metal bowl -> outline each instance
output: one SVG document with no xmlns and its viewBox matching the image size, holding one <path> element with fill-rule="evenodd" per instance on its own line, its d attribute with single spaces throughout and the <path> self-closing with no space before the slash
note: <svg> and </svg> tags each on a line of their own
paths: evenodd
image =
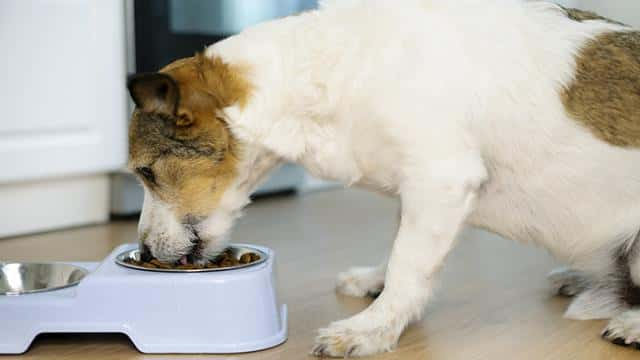
<svg viewBox="0 0 640 360">
<path fill-rule="evenodd" d="M 76 285 L 89 273 L 86 269 L 71 264 L 59 263 L 40 263 L 0 262 L 0 295 L 17 295 L 55 290 Z"/>
<path fill-rule="evenodd" d="M 267 254 L 256 248 L 244 245 L 230 245 L 228 248 L 234 258 L 239 259 L 244 254 L 250 252 L 256 253 L 260 256 L 260 260 L 246 264 L 239 264 L 235 266 L 219 268 L 180 269 L 150 268 L 145 267 L 127 262 L 129 260 L 140 261 L 140 251 L 137 249 L 126 251 L 120 254 L 115 258 L 115 262 L 119 265 L 133 269 L 139 270 L 159 272 L 189 273 L 202 272 L 225 271 L 239 269 L 257 265 L 262 263 L 267 260 Z"/>
</svg>

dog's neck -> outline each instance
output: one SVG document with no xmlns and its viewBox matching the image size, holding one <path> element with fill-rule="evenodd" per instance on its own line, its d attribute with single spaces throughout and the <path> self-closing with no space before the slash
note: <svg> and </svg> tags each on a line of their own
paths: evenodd
<svg viewBox="0 0 640 360">
<path fill-rule="evenodd" d="M 224 114 L 234 135 L 247 145 L 265 148 L 287 161 L 298 162 L 307 150 L 307 144 L 310 127 L 331 116 L 331 106 L 327 105 L 325 81 L 323 74 L 317 74 L 318 67 L 311 64 L 308 44 L 315 36 L 309 32 L 315 30 L 312 13 L 277 20 L 259 25 L 240 34 L 213 45 L 206 50 L 206 56 L 222 58 L 225 62 L 242 67 L 252 87 L 248 102 L 243 106 L 232 106 L 225 109 Z"/>
<path fill-rule="evenodd" d="M 366 87 L 369 75 L 359 62 L 347 60 L 357 57 L 360 39 L 356 36 L 343 36 L 339 27 L 330 27 L 329 23 L 337 23 L 334 19 L 326 18 L 315 12 L 311 12 L 262 24 L 210 47 L 205 54 L 241 68 L 252 88 L 246 104 L 231 106 L 224 109 L 223 114 L 234 136 L 248 147 L 267 150 L 283 160 L 301 165 L 312 174 L 320 178 L 337 181 L 347 184 L 361 184 L 365 179 L 364 171 L 354 153 L 353 132 L 353 119 L 371 117 L 366 104 L 366 94 L 361 88 Z"/>
</svg>

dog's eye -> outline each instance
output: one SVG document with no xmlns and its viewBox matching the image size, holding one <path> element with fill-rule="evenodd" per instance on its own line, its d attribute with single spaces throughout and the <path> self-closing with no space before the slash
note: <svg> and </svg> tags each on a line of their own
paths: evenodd
<svg viewBox="0 0 640 360">
<path fill-rule="evenodd" d="M 141 176 L 147 181 L 151 183 L 155 183 L 155 176 L 152 169 L 149 167 L 140 167 L 136 168 L 137 173 Z"/>
</svg>

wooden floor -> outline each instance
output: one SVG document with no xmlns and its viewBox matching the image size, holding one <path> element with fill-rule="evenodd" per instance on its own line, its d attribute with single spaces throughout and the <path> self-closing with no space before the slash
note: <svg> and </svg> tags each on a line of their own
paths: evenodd
<svg viewBox="0 0 640 360">
<path fill-rule="evenodd" d="M 578 322 L 561 318 L 569 300 L 551 296 L 545 276 L 556 264 L 544 251 L 520 245 L 477 230 L 469 230 L 463 234 L 458 246 L 449 258 L 441 277 L 441 286 L 427 309 L 425 319 L 409 328 L 401 338 L 397 350 L 371 359 L 638 359 L 640 352 L 612 345 L 600 339 L 599 334 L 605 323 L 601 321 Z M 281 346 L 261 352 L 228 356 L 197 355 L 153 356 L 139 353 L 124 335 L 47 335 L 39 337 L 23 358 L 118 359 L 176 358 L 193 359 L 209 358 L 246 359 L 297 359 L 312 358 L 308 355 L 316 329 L 364 309 L 370 300 L 349 298 L 335 294 L 333 290 L 335 273 L 350 266 L 375 264 L 389 247 L 394 230 L 396 202 L 353 189 L 262 200 L 250 206 L 232 236 L 237 241 L 267 245 L 277 251 L 280 297 L 289 307 L 289 340 Z M 0 258 L 15 260 L 59 260 L 98 261 L 120 243 L 135 241 L 136 222 L 124 221 L 105 225 L 10 239 L 0 239 Z"/>
</svg>

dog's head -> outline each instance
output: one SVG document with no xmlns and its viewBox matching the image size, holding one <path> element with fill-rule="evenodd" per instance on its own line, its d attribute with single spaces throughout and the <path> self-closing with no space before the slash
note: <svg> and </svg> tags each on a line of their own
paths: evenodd
<svg viewBox="0 0 640 360">
<path fill-rule="evenodd" d="M 172 63 L 157 73 L 135 75 L 129 79 L 128 89 L 136 105 L 129 127 L 129 167 L 137 175 L 146 190 L 139 228 L 139 234 L 143 250 L 162 261 L 173 262 L 191 256 L 197 261 L 219 251 L 224 245 L 224 238 L 243 203 L 229 198 L 246 197 L 247 193 L 238 195 L 238 168 L 243 156 L 243 144 L 233 136 L 220 113 L 225 107 L 245 103 L 249 94 L 249 86 L 239 70 L 219 60 L 198 55 Z"/>
</svg>

